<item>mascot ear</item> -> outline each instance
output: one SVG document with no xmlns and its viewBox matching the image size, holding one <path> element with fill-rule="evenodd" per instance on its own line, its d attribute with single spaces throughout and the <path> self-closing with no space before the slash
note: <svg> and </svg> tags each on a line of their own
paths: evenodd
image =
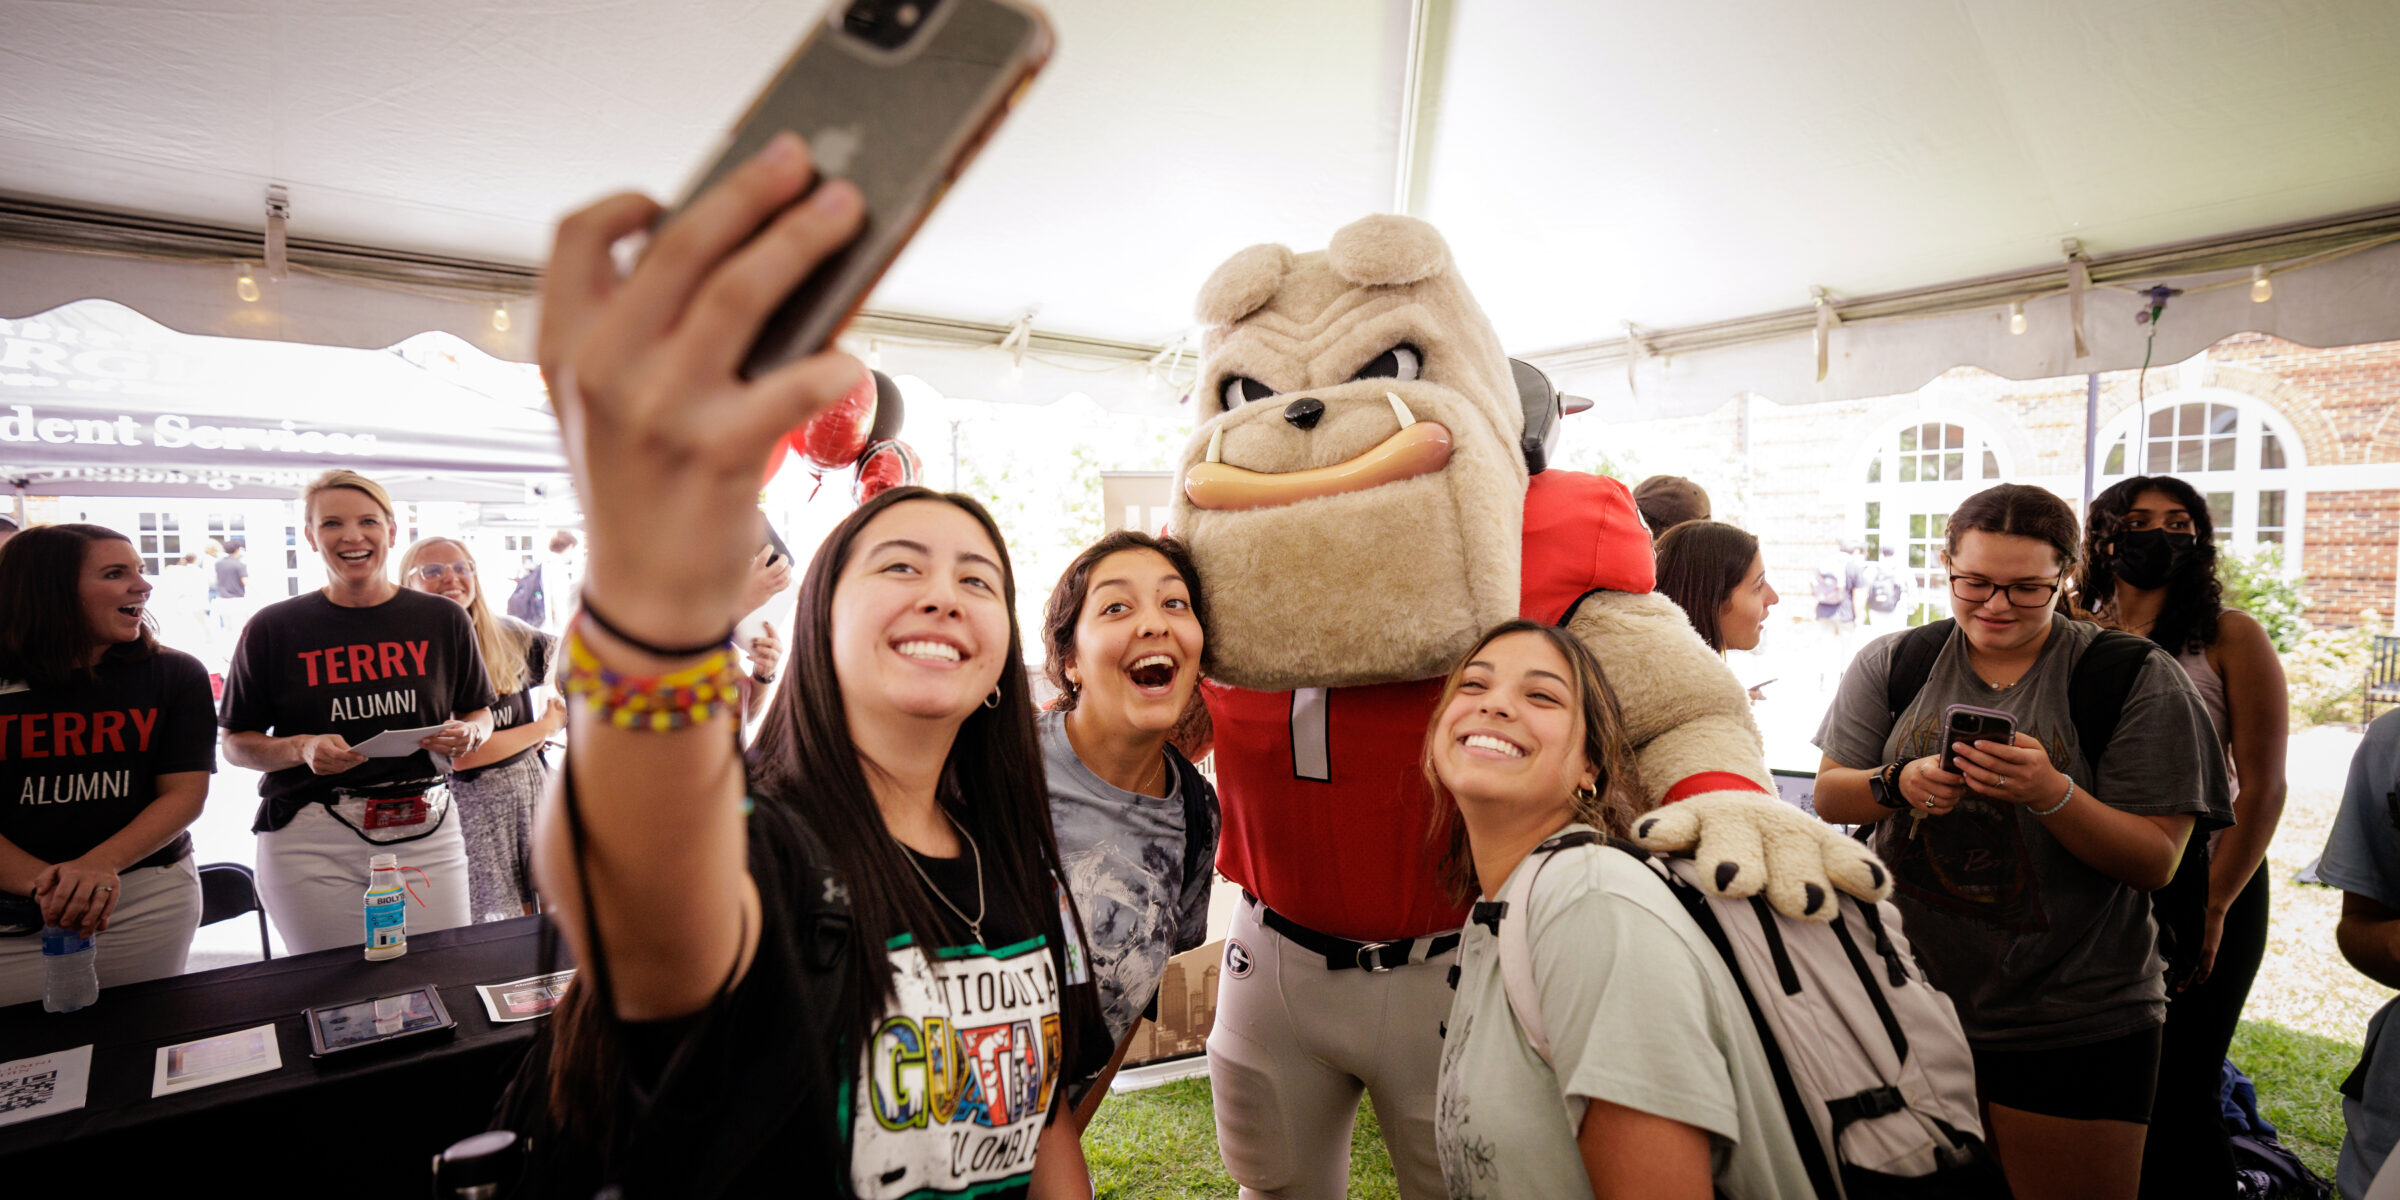
<svg viewBox="0 0 2400 1200">
<path fill-rule="evenodd" d="M 1287 248 L 1278 244 L 1260 244 L 1242 250 L 1222 264 L 1205 283 L 1199 295 L 1195 315 L 1206 327 L 1229 327 L 1254 312 L 1272 298 L 1290 268 L 1293 256 Z"/>
<path fill-rule="evenodd" d="M 1447 272 L 1451 266 L 1450 253 L 1442 236 L 1427 222 L 1402 215 L 1380 214 L 1358 219 L 1335 233 L 1326 251 L 1332 267 L 1345 281 L 1362 286 L 1410 285 Z"/>
</svg>

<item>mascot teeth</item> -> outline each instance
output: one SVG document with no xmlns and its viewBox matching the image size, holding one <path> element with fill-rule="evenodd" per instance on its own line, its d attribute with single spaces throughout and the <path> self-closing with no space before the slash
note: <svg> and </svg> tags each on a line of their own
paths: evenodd
<svg viewBox="0 0 2400 1200">
<path fill-rule="evenodd" d="M 1386 396 L 1395 414 L 1401 429 L 1405 430 L 1415 423 L 1416 419 L 1403 400 L 1394 393 L 1387 390 Z"/>
<path fill-rule="evenodd" d="M 1205 457 L 1205 461 L 1212 464 L 1221 463 L 1223 428 L 1221 424 L 1212 434 Z"/>
</svg>

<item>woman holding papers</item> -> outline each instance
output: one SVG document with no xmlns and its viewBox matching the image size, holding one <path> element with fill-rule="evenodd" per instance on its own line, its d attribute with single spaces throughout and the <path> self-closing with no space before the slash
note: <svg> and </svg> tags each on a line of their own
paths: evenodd
<svg viewBox="0 0 2400 1200">
<path fill-rule="evenodd" d="M 145 619 L 150 586 L 134 547 L 122 534 L 91 524 L 41 526 L 14 536 L 0 552 L 0 857 L 0 1007 L 30 1001 L 43 993 L 40 929 L 47 924 L 97 938 L 98 970 L 102 987 L 182 973 L 202 905 L 187 827 L 199 816 L 215 760 L 208 673 L 192 656 L 159 646 Z"/>
<path fill-rule="evenodd" d="M 416 932 L 454 927 L 470 921 L 467 856 L 444 779 L 450 760 L 476 750 L 491 735 L 494 695 L 467 611 L 446 599 L 400 588 L 385 575 L 395 531 L 390 500 L 380 485 L 354 472 L 334 469 L 304 489 L 304 536 L 324 561 L 327 586 L 262 608 L 246 625 L 234 652 L 219 713 L 228 761 L 265 773 L 260 783 L 258 884 L 268 914 L 295 953 L 361 943 L 362 903 L 372 854 L 386 850 L 423 872 L 407 922 Z"/>
</svg>

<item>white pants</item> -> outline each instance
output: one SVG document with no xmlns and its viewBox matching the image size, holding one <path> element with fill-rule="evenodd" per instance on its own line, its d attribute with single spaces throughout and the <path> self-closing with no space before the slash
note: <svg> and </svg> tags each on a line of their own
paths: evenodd
<svg viewBox="0 0 2400 1200">
<path fill-rule="evenodd" d="M 119 878 L 120 895 L 107 930 L 96 939 L 98 977 L 102 989 L 183 973 L 201 913 L 201 895 L 193 858 L 189 854 L 172 864 L 126 871 Z M 39 935 L 0 938 L 0 1007 L 41 999 L 45 976 Z"/>
<path fill-rule="evenodd" d="M 1324 956 L 1290 942 L 1261 922 L 1256 905 L 1245 901 L 1235 913 L 1219 981 L 1218 1008 L 1207 1048 L 1220 1153 L 1244 1200 L 1338 1200 L 1347 1193 L 1353 1123 L 1361 1090 L 1369 1094 L 1405 1200 L 1439 1200 L 1447 1195 L 1436 1144 L 1435 1112 L 1442 1025 L 1453 1001 L 1447 977 L 1458 951 L 1382 973 L 1328 969 Z"/>
<path fill-rule="evenodd" d="M 257 884 L 262 903 L 292 953 L 364 946 L 363 895 L 369 883 L 371 856 L 380 853 L 395 853 L 401 866 L 423 869 L 424 880 L 404 869 L 402 879 L 415 894 L 407 908 L 406 926 L 412 934 L 470 924 L 467 856 L 455 812 L 446 812 L 433 834 L 385 846 L 368 842 L 318 803 L 305 805 L 283 829 L 258 834 Z"/>
</svg>

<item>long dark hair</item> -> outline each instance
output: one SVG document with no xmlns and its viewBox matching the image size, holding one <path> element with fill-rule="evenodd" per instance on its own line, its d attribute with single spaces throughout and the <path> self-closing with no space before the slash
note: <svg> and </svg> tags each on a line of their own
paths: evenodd
<svg viewBox="0 0 2400 1200">
<path fill-rule="evenodd" d="M 1731 524 L 1702 519 L 1678 523 L 1667 530 L 1656 544 L 1656 589 L 1684 609 L 1691 624 L 1713 651 L 1725 649 L 1720 616 L 1729 595 L 1738 587 L 1759 555 L 1759 543 L 1757 537 Z"/>
<path fill-rule="evenodd" d="M 1188 547 L 1172 537 L 1157 537 L 1135 530 L 1111 531 L 1079 553 L 1062 574 L 1046 603 L 1042 632 L 1045 651 L 1044 674 L 1060 694 L 1054 708 L 1071 712 L 1078 699 L 1078 691 L 1065 674 L 1074 657 L 1076 633 L 1082 606 L 1088 597 L 1093 569 L 1109 556 L 1128 550 L 1150 550 L 1165 559 L 1186 585 L 1191 611 L 1206 637 L 1207 625 L 1205 603 L 1196 564 Z"/>
<path fill-rule="evenodd" d="M 2174 476 L 2132 476 L 2100 492 L 2088 507 L 2083 562 L 2076 578 L 2077 603 L 2096 617 L 2114 618 L 2116 580 L 2105 547 L 2126 531 L 2127 515 L 2142 492 L 2155 490 L 2166 494 L 2190 515 L 2195 548 L 2166 583 L 2166 599 L 2148 637 L 2174 655 L 2216 643 L 2224 589 L 2217 572 L 2219 553 L 2208 503 L 2190 484 Z"/>
<path fill-rule="evenodd" d="M 87 557 L 91 546 L 104 541 L 131 542 L 125 535 L 100 525 L 72 523 L 37 526 L 14 535 L 0 548 L 0 679 L 18 679 L 40 688 L 58 688 L 95 674 L 86 658 L 99 637 L 86 620 L 79 591 Z M 103 661 L 138 661 L 155 655 L 158 645 L 147 615 L 135 640 L 109 645 Z"/>
<path fill-rule="evenodd" d="M 1575 799 L 1573 818 L 1615 837 L 1630 838 L 1633 819 L 1643 808 L 1643 795 L 1631 741 L 1616 697 L 1599 663 L 1585 646 L 1564 628 L 1517 618 L 1494 627 L 1455 663 L 1447 675 L 1421 750 L 1421 769 L 1435 800 L 1429 838 L 1439 856 L 1438 877 L 1448 897 L 1461 905 L 1474 899 L 1480 891 L 1465 823 L 1456 800 L 1440 779 L 1434 765 L 1435 741 L 1444 715 L 1460 685 L 1464 670 L 1488 645 L 1502 637 L 1522 632 L 1538 633 L 1557 649 L 1570 668 L 1583 727 L 1583 754 L 1597 773 L 1592 797 Z"/>
<path fill-rule="evenodd" d="M 833 596 L 858 534 L 876 515 L 913 500 L 948 504 L 972 516 L 988 536 L 1001 563 L 1010 634 L 995 707 L 974 708 L 958 729 L 937 792 L 942 807 L 976 842 L 992 882 L 1047 935 L 1055 954 L 1074 930 L 1062 929 L 1052 886 L 1063 874 L 1050 817 L 1043 762 L 1015 610 L 1017 590 L 1005 540 L 990 514 L 968 495 L 897 486 L 870 499 L 834 529 L 808 566 L 797 601 L 790 680 L 777 692 L 749 758 L 751 787 L 757 799 L 798 811 L 824 844 L 841 848 L 841 868 L 850 894 L 854 927 L 844 1007 L 829 1023 L 861 1047 L 895 993 L 886 942 L 904 931 L 928 941 L 946 927 L 902 848 L 888 832 L 849 730 L 831 635 Z M 1075 1062 L 1072 1041 L 1062 1049 L 1062 1064 Z M 1064 989 L 1061 1004 L 1071 1004 L 1077 990 Z M 1062 1021 L 1070 1040 L 1079 1021 Z"/>
</svg>

